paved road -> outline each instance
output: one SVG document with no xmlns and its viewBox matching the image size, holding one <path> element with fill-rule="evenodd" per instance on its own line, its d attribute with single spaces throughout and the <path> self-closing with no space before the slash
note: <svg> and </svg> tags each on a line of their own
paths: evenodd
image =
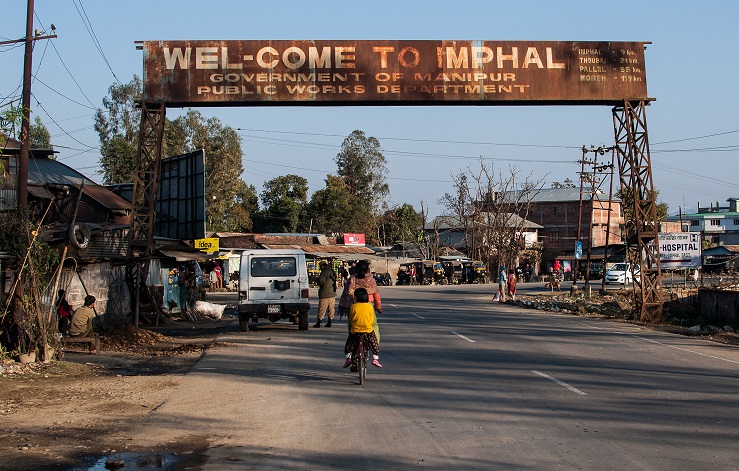
<svg viewBox="0 0 739 471">
<path fill-rule="evenodd" d="M 280 469 L 449 469 L 736 470 L 739 465 L 739 449 L 736 445 L 739 417 L 739 349 L 606 321 L 527 310 L 491 303 L 492 284 L 463 286 L 382 288 L 385 311 L 380 320 L 382 370 L 370 369 L 366 385 L 359 387 L 356 375 L 341 368 L 346 323 L 302 332 L 284 322 L 261 324 L 255 332 L 239 333 L 236 326 L 221 339 L 237 346 L 206 352 L 169 401 L 165 402 L 139 430 L 141 437 L 161 436 L 162 443 L 205 436 L 210 442 L 206 470 Z"/>
</svg>

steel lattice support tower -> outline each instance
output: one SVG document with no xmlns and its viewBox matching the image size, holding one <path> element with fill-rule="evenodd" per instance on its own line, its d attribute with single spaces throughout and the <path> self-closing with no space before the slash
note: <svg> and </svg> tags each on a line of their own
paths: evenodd
<svg viewBox="0 0 739 471">
<path fill-rule="evenodd" d="M 627 240 L 634 248 L 642 270 L 638 284 L 639 289 L 635 292 L 636 309 L 640 320 L 647 322 L 655 322 L 661 320 L 662 310 L 662 282 L 659 251 L 657 240 L 656 199 L 654 189 L 647 129 L 645 101 L 634 102 L 624 101 L 623 105 L 619 105 L 613 108 L 615 138 L 619 169 L 621 191 L 623 196 L 624 210 L 633 212 L 627 222 Z"/>
<path fill-rule="evenodd" d="M 128 236 L 128 255 L 132 272 L 130 274 L 131 282 L 129 286 L 133 288 L 135 319 L 134 325 L 138 325 L 140 298 L 142 287 L 147 277 L 154 244 L 154 228 L 156 220 L 156 204 L 166 109 L 165 105 L 142 102 L 141 107 L 141 126 L 139 132 L 138 157 L 134 176 L 131 219 L 130 228 Z"/>
</svg>

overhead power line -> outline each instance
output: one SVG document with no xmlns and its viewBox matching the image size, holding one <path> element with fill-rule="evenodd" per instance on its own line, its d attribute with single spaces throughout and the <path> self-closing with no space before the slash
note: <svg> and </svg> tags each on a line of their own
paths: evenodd
<svg viewBox="0 0 739 471">
<path fill-rule="evenodd" d="M 82 4 L 82 0 L 73 0 L 73 3 L 79 14 L 86 28 L 92 39 L 94 44 L 98 50 L 107 66 L 118 84 L 121 85 L 121 83 L 112 68 L 95 33 L 90 20 Z M 77 5 L 79 2 L 79 6 Z"/>
<path fill-rule="evenodd" d="M 457 144 L 482 145 L 522 147 L 547 148 L 576 149 L 580 149 L 581 146 L 544 145 L 538 144 L 505 143 L 470 141 L 440 140 L 389 137 L 375 137 L 378 139 L 389 141 L 427 142 L 432 143 Z M 315 136 L 328 137 L 338 137 L 345 138 L 346 135 L 337 134 L 317 133 L 286 131 L 240 128 L 234 128 L 238 131 L 257 132 L 282 134 Z"/>
</svg>

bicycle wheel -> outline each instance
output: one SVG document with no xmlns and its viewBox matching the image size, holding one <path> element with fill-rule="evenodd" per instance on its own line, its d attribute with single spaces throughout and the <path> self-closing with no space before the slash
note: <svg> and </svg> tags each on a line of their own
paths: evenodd
<svg viewBox="0 0 739 471">
<path fill-rule="evenodd" d="M 366 374 L 366 367 L 364 339 L 361 335 L 357 347 L 357 364 L 358 368 L 359 380 L 360 385 L 363 385 L 365 380 Z"/>
</svg>

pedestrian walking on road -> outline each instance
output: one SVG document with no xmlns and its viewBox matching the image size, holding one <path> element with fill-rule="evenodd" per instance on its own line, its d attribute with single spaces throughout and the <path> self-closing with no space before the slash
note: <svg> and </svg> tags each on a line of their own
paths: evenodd
<svg viewBox="0 0 739 471">
<path fill-rule="evenodd" d="M 515 301 L 516 290 L 516 286 L 517 278 L 514 270 L 510 270 L 507 279 L 508 293 L 511 298 L 511 300 Z"/>
<path fill-rule="evenodd" d="M 209 274 L 209 291 L 214 292 L 212 291 L 216 291 L 218 282 L 218 278 L 216 273 L 213 269 Z"/>
<path fill-rule="evenodd" d="M 320 274 L 318 280 L 319 291 L 318 292 L 319 300 L 317 322 L 313 328 L 320 328 L 326 313 L 328 313 L 328 321 L 325 327 L 331 327 L 335 311 L 335 304 L 337 292 L 336 274 L 330 266 L 324 261 L 320 263 Z"/>
<path fill-rule="evenodd" d="M 504 303 L 506 300 L 506 288 L 507 276 L 506 271 L 504 265 L 500 265 L 498 277 L 498 283 L 499 287 L 498 296 L 496 296 L 498 301 Z"/>
</svg>

